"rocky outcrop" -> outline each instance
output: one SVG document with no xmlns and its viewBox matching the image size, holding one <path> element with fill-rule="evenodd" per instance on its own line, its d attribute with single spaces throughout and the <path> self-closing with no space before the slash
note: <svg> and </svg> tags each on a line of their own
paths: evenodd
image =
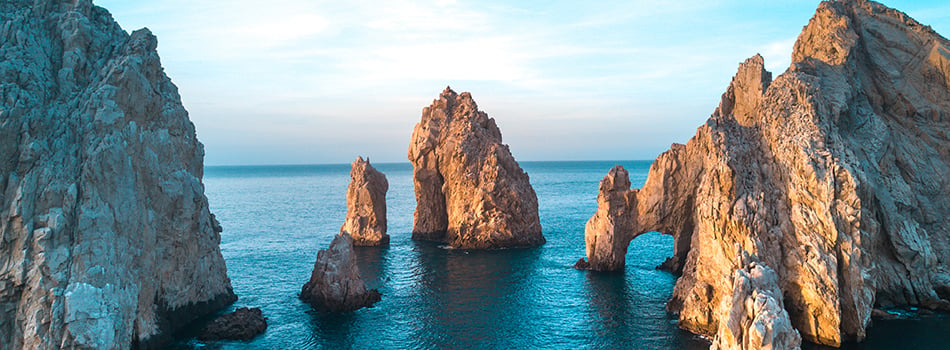
<svg viewBox="0 0 950 350">
<path fill-rule="evenodd" d="M 598 205 L 597 211 L 586 224 L 585 233 L 586 255 L 589 259 L 586 263 L 578 262 L 574 267 L 603 271 L 615 271 L 624 269 L 625 257 L 630 241 L 633 237 L 636 211 L 635 192 L 630 191 L 631 184 L 628 173 L 622 166 L 618 165 L 611 169 L 600 183 L 599 192 L 597 199 Z"/>
<path fill-rule="evenodd" d="M 799 349 L 801 345 L 801 338 L 798 332 L 792 327 L 788 314 L 784 309 L 782 292 L 779 287 L 777 274 L 770 268 L 759 263 L 756 258 L 741 250 L 739 254 L 740 267 L 731 275 L 732 293 L 724 297 L 719 308 L 719 321 L 718 331 L 712 343 L 711 349 L 746 349 L 753 350 L 776 349 Z"/>
<path fill-rule="evenodd" d="M 204 326 L 196 338 L 203 340 L 250 340 L 265 332 L 267 327 L 267 318 L 263 316 L 262 311 L 258 308 L 252 308 L 242 307 L 233 312 L 222 315 L 216 318 Z"/>
<path fill-rule="evenodd" d="M 674 235 L 674 263 L 683 269 L 667 308 L 679 314 L 681 328 L 713 337 L 725 321 L 718 310 L 724 298 L 734 298 L 733 274 L 739 264 L 734 245 L 759 257 L 761 264 L 775 271 L 789 318 L 804 340 L 830 345 L 864 338 L 873 306 L 934 305 L 950 253 L 950 178 L 943 175 L 950 172 L 950 53 L 948 40 L 902 13 L 868 0 L 824 1 L 795 43 L 792 66 L 772 82 L 760 55 L 743 62 L 714 114 L 686 145 L 675 145 L 656 159 L 642 188 L 631 192 L 636 207 L 630 232 L 616 233 L 620 241 L 651 230 Z"/>
<path fill-rule="evenodd" d="M 14 0 L 0 3 L 0 179 L 0 349 L 73 348 L 118 349 L 154 347 L 169 339 L 172 332 L 195 318 L 215 311 L 235 300 L 219 248 L 220 234 L 215 230 L 202 183 L 203 151 L 175 87 L 164 73 L 156 50 L 157 40 L 146 28 L 129 34 L 122 30 L 105 9 L 92 5 L 92 1 Z"/>
<path fill-rule="evenodd" d="M 457 248 L 475 249 L 536 246 L 544 243 L 538 213 L 537 196 L 529 182 L 528 176 L 519 166 L 502 140 L 502 136 L 493 118 L 480 111 L 469 93 L 457 94 L 447 87 L 437 100 L 423 110 L 422 120 L 414 128 L 408 154 L 413 170 L 417 206 L 414 214 L 413 239 L 441 241 Z"/>
<path fill-rule="evenodd" d="M 370 307 L 381 299 L 381 294 L 376 290 L 368 290 L 360 277 L 353 246 L 353 240 L 345 231 L 335 236 L 328 249 L 320 250 L 310 279 L 303 287 L 299 298 L 319 310 L 333 312 L 349 312 L 365 307 Z"/>
<path fill-rule="evenodd" d="M 386 193 L 388 189 L 388 183 L 384 174 L 378 171 L 370 165 L 369 159 L 358 158 L 351 164 L 351 180 L 347 192 L 347 214 L 345 223 L 341 226 L 341 232 L 348 232 L 357 246 L 375 246 L 389 243 L 389 236 L 386 232 L 387 228 L 386 205 Z"/>
</svg>

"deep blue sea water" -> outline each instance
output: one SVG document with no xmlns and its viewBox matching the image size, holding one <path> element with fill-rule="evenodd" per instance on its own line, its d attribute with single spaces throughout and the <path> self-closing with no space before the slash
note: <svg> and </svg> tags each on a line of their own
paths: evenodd
<svg viewBox="0 0 950 350">
<path fill-rule="evenodd" d="M 672 238 L 655 232 L 639 236 L 631 244 L 624 273 L 596 273 L 574 270 L 572 264 L 584 254 L 584 224 L 596 209 L 598 182 L 614 164 L 621 164 L 630 171 L 632 185 L 639 188 L 645 180 L 650 161 L 593 161 L 589 162 L 522 162 L 538 195 L 541 222 L 547 243 L 539 248 L 489 251 L 447 250 L 437 244 L 410 240 L 414 200 L 410 164 L 373 164 L 388 177 L 390 188 L 387 195 L 389 247 L 357 247 L 361 274 L 370 288 L 378 288 L 384 296 L 374 307 L 347 314 L 319 314 L 297 298 L 300 288 L 309 279 L 318 249 L 326 248 L 345 218 L 345 193 L 349 178 L 349 165 L 206 167 L 204 183 L 213 210 L 223 227 L 221 248 L 235 292 L 241 297 L 232 307 L 260 307 L 270 324 L 266 333 L 249 342 L 200 342 L 183 338 L 178 347 L 216 349 L 516 349 L 539 348 L 568 349 L 707 349 L 708 341 L 677 328 L 675 317 L 663 309 L 672 292 L 676 277 L 654 268 L 672 253 Z M 949 323 L 945 318 L 922 331 L 919 323 L 894 321 L 871 328 L 868 341 L 859 348 L 876 349 L 893 348 L 894 340 L 910 334 L 929 336 L 922 344 L 948 344 Z"/>
</svg>

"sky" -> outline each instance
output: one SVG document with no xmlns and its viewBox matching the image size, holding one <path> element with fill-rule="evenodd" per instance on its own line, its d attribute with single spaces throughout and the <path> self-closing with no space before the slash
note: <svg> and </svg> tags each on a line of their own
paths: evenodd
<svg viewBox="0 0 950 350">
<path fill-rule="evenodd" d="M 481 110 L 494 118 L 518 161 L 652 159 L 675 143 L 685 143 L 712 113 L 740 62 L 760 52 L 774 77 L 787 69 L 795 39 L 816 9 L 819 1 L 635 1 L 477 1 L 455 0 L 404 1 L 234 0 L 173 0 L 153 1 L 93 0 L 107 9 L 127 32 L 147 26 L 159 39 L 158 49 L 165 71 L 177 86 L 206 152 L 205 165 L 315 164 L 351 162 L 357 155 L 368 156 L 375 162 L 405 162 L 411 134 L 423 111 L 447 85 L 459 92 L 470 91 Z M 945 36 L 950 35 L 950 2 L 897 0 L 882 2 L 903 11 Z"/>
</svg>

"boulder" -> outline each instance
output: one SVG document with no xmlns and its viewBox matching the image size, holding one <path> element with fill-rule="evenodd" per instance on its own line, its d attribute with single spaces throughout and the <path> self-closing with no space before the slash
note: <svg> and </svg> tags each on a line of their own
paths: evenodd
<svg viewBox="0 0 950 350">
<path fill-rule="evenodd" d="M 232 312 L 220 316 L 210 322 L 202 329 L 197 338 L 201 340 L 250 340 L 265 332 L 267 327 L 267 318 L 263 316 L 262 311 L 258 308 L 252 308 L 242 307 Z"/>
<path fill-rule="evenodd" d="M 310 304 L 316 309 L 329 312 L 349 312 L 365 307 L 370 307 L 381 299 L 381 293 L 374 289 L 369 291 L 360 277 L 353 246 L 353 240 L 347 232 L 343 232 L 335 236 L 328 249 L 319 251 L 310 280 L 304 284 L 300 295 L 300 299 Z"/>
</svg>

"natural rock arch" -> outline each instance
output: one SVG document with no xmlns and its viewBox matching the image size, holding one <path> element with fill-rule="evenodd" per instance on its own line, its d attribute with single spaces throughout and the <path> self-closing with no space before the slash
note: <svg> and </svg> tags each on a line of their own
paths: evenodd
<svg viewBox="0 0 950 350">
<path fill-rule="evenodd" d="M 950 266 L 950 179 L 942 175 L 950 172 L 950 79 L 950 41 L 904 14 L 869 0 L 824 1 L 796 41 L 790 68 L 773 81 L 758 55 L 743 62 L 715 112 L 686 145 L 674 145 L 655 160 L 643 189 L 626 192 L 615 188 L 613 214 L 608 204 L 603 215 L 627 216 L 621 221 L 600 220 L 591 258 L 592 268 L 614 267 L 616 258 L 603 259 L 596 254 L 612 251 L 602 244 L 623 245 L 636 233 L 653 230 L 676 236 L 677 256 L 687 250 L 668 309 L 679 314 L 679 326 L 695 333 L 715 336 L 734 319 L 719 312 L 724 301 L 737 300 L 735 292 L 776 295 L 768 284 L 753 289 L 735 285 L 748 279 L 735 272 L 743 270 L 750 274 L 760 265 L 773 269 L 790 322 L 806 341 L 835 346 L 865 337 L 873 306 L 907 305 L 950 310 L 946 295 Z M 738 251 L 755 256 L 755 267 L 745 263 Z M 617 237 L 601 239 L 608 231 Z"/>
</svg>

